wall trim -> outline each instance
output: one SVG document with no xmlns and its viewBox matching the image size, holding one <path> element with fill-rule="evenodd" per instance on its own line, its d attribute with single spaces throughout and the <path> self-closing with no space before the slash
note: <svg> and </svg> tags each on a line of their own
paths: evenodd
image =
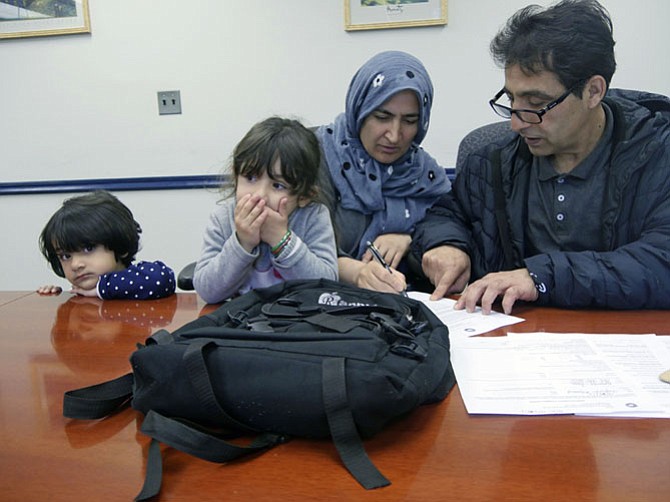
<svg viewBox="0 0 670 502">
<path fill-rule="evenodd" d="M 21 195 L 59 193 L 67 193 L 88 192 L 96 190 L 121 191 L 154 190 L 174 190 L 195 189 L 218 188 L 226 178 L 218 175 L 161 176 L 155 177 L 115 178 L 59 180 L 7 182 L 0 183 L 0 195 Z M 454 174 L 454 168 L 446 168 L 447 175 L 453 182 Z"/>
<path fill-rule="evenodd" d="M 58 180 L 15 182 L 8 182 L 0 183 L 0 195 L 35 194 L 88 192 L 96 190 L 121 191 L 148 190 L 201 189 L 219 187 L 223 178 L 219 175 L 191 175 L 187 176 L 172 176 L 123 178 Z"/>
</svg>

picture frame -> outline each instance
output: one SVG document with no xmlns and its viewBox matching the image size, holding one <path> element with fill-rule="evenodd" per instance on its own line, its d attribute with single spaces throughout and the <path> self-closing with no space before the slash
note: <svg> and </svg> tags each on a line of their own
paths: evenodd
<svg viewBox="0 0 670 502">
<path fill-rule="evenodd" d="M 344 0 L 345 24 L 345 30 L 350 31 L 395 28 L 447 25 L 447 0 Z"/>
<path fill-rule="evenodd" d="M 88 4 L 88 0 L 43 0 L 38 3 L 33 0 L 0 0 L 0 39 L 5 39 L 72 34 L 90 33 L 90 24 Z"/>
</svg>

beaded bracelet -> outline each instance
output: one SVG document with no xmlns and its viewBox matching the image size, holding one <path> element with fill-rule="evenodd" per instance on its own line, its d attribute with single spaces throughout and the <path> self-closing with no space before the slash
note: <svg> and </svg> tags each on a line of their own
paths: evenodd
<svg viewBox="0 0 670 502">
<path fill-rule="evenodd" d="M 292 232 L 289 228 L 280 241 L 277 245 L 271 248 L 271 252 L 274 257 L 276 257 L 280 255 L 282 251 L 290 241 Z"/>
</svg>

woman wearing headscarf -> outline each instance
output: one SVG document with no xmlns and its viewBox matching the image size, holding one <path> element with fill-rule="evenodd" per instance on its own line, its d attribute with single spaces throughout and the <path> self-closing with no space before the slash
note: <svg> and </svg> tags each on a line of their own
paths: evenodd
<svg viewBox="0 0 670 502">
<path fill-rule="evenodd" d="M 450 189 L 450 183 L 443 168 L 419 146 L 424 138 L 428 129 L 433 98 L 432 82 L 422 63 L 412 55 L 397 51 L 385 51 L 372 56 L 355 74 L 347 91 L 345 112 L 339 115 L 332 124 L 319 127 L 316 133 L 322 146 L 335 197 L 334 221 L 338 238 L 338 263 L 340 280 L 362 287 L 379 291 L 400 292 L 406 289 L 404 258 L 409 249 L 414 228 L 435 200 Z M 367 242 L 373 243 L 392 271 L 387 270 L 371 255 Z"/>
</svg>

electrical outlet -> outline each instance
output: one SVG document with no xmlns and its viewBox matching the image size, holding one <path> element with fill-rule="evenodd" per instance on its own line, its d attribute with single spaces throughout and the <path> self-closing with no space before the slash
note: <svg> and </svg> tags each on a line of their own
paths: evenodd
<svg viewBox="0 0 670 502">
<path fill-rule="evenodd" d="M 172 114 L 181 114 L 181 106 L 180 91 L 176 90 L 177 91 L 159 91 L 157 94 L 158 99 L 158 103 L 159 115 Z"/>
</svg>

